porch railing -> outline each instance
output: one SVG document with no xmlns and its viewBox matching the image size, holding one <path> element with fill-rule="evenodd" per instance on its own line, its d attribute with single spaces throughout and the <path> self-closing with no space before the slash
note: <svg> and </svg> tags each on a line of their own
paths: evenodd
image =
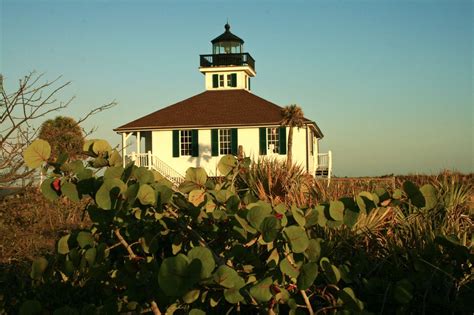
<svg viewBox="0 0 474 315">
<path fill-rule="evenodd" d="M 133 153 L 127 156 L 128 159 L 135 161 L 135 165 L 140 166 L 147 167 L 147 168 L 156 170 L 158 172 L 164 177 L 173 183 L 173 185 L 178 186 L 185 180 L 184 176 L 182 175 L 170 166 L 153 154 L 152 155 L 150 151 L 146 153 Z"/>
<path fill-rule="evenodd" d="M 200 66 L 203 67 L 228 66 L 250 66 L 255 71 L 255 61 L 249 53 L 230 53 L 228 54 L 218 54 L 200 55 Z"/>
<path fill-rule="evenodd" d="M 316 177 L 320 177 L 327 178 L 328 180 L 328 184 L 329 186 L 331 176 L 332 174 L 332 152 L 328 150 L 328 153 L 319 153 L 317 158 L 317 162 Z"/>
</svg>

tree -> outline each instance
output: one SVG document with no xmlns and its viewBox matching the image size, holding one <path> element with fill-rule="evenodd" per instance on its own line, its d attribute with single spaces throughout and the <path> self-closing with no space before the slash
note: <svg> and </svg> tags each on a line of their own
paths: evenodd
<svg viewBox="0 0 474 315">
<path fill-rule="evenodd" d="M 82 129 L 74 119 L 70 117 L 58 116 L 56 118 L 47 120 L 41 125 L 38 137 L 41 139 L 49 141 L 51 148 L 51 155 L 50 159 L 53 161 L 56 160 L 61 152 L 68 154 L 68 158 L 74 159 L 81 155 L 84 143 L 84 135 Z"/>
<path fill-rule="evenodd" d="M 293 104 L 284 107 L 281 112 L 282 116 L 282 119 L 280 123 L 283 126 L 288 126 L 289 128 L 288 139 L 287 166 L 289 169 L 292 165 L 292 156 L 293 134 L 293 128 L 295 127 L 299 128 L 303 127 L 304 123 L 304 114 L 300 106 Z"/>
<path fill-rule="evenodd" d="M 8 92 L 6 85 L 3 84 L 3 77 L 0 73 L 0 187 L 14 184 L 17 180 L 25 180 L 28 184 L 32 179 L 34 171 L 26 167 L 22 155 L 23 151 L 36 137 L 38 132 L 39 120 L 54 112 L 62 110 L 69 106 L 75 97 L 71 97 L 65 101 L 59 101 L 57 97 L 71 82 L 61 83 L 61 76 L 51 81 L 43 81 L 43 74 L 38 74 L 32 72 L 19 80 L 18 87 L 12 92 Z M 98 107 L 92 110 L 82 118 L 77 120 L 78 125 L 93 115 L 116 105 L 115 101 Z M 94 130 L 90 130 L 87 134 Z"/>
</svg>

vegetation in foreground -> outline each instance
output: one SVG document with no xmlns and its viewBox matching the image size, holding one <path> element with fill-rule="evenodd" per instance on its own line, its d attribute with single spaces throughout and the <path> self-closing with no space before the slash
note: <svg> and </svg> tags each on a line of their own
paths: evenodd
<svg viewBox="0 0 474 315">
<path fill-rule="evenodd" d="M 398 189 L 376 187 L 372 192 L 357 192 L 348 197 L 331 198 L 330 192 L 310 183 L 298 168 L 287 169 L 273 161 L 262 161 L 258 164 L 228 156 L 221 160 L 220 170 L 230 175 L 220 184 L 210 180 L 202 169 L 190 169 L 179 192 L 173 191 L 165 180 L 145 169 L 129 165 L 121 167 L 116 153 L 104 141 L 86 142 L 86 149 L 91 157 L 89 167 L 78 161 L 48 164 L 52 172 L 42 186 L 43 193 L 55 203 L 69 199 L 75 201 L 91 198 L 85 207 L 92 223 L 88 228 L 81 227 L 60 238 L 55 247 L 55 252 L 35 260 L 28 274 L 7 280 L 16 282 L 3 293 L 4 310 L 14 313 L 54 312 L 61 313 L 139 313 L 143 312 L 210 313 L 354 313 L 470 313 L 474 309 L 472 303 L 472 214 L 469 208 L 469 198 L 472 194 L 472 179 L 463 183 L 448 179 L 420 186 L 407 181 Z M 27 160 L 37 161 L 37 167 L 49 160 L 42 143 Z M 93 175 L 99 168 L 106 168 L 104 176 Z"/>
</svg>

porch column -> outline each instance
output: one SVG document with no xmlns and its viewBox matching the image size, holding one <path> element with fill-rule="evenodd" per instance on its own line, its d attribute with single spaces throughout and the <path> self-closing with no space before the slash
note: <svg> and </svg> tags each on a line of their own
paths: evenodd
<svg viewBox="0 0 474 315">
<path fill-rule="evenodd" d="M 127 141 L 133 133 L 133 132 L 128 133 L 124 132 L 122 134 L 122 153 L 123 165 L 124 167 L 126 163 L 127 147 Z"/>
<path fill-rule="evenodd" d="M 139 154 L 141 153 L 141 136 L 140 131 L 137 131 L 136 140 L 137 152 L 136 150 L 137 154 Z"/>
<path fill-rule="evenodd" d="M 122 132 L 122 164 L 125 168 L 126 160 L 126 145 L 127 139 L 125 131 L 123 134 Z"/>
<path fill-rule="evenodd" d="M 141 138 L 140 131 L 137 131 L 136 134 L 136 146 L 137 152 L 136 150 L 137 155 L 137 159 L 138 163 L 135 165 L 140 166 L 141 166 L 141 155 L 140 157 L 141 151 L 140 153 L 141 145 Z"/>
</svg>

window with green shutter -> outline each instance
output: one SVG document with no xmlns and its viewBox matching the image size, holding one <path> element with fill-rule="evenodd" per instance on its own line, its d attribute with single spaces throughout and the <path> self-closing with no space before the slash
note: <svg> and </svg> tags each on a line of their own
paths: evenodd
<svg viewBox="0 0 474 315">
<path fill-rule="evenodd" d="M 218 74 L 213 74 L 212 79 L 213 77 L 213 88 L 217 88 L 219 85 L 219 78 Z"/>
<path fill-rule="evenodd" d="M 231 77 L 230 84 L 231 82 L 230 86 L 233 87 L 237 87 L 237 74 L 235 73 L 233 73 L 229 76 Z"/>
<path fill-rule="evenodd" d="M 263 127 L 259 128 L 259 147 L 260 155 L 266 155 L 267 153 L 267 140 L 266 127 Z"/>
<path fill-rule="evenodd" d="M 193 129 L 191 135 L 192 140 L 191 141 L 191 147 L 192 149 L 191 156 L 196 157 L 200 156 L 199 155 L 199 146 L 198 135 L 198 131 L 197 129 Z"/>
<path fill-rule="evenodd" d="M 211 152 L 212 156 L 218 156 L 219 154 L 219 130 L 217 129 L 211 129 Z"/>
<path fill-rule="evenodd" d="M 233 155 L 237 155 L 238 153 L 238 132 L 237 128 L 232 128 L 231 131 L 231 152 Z"/>
<path fill-rule="evenodd" d="M 286 134 L 286 127 L 280 127 L 279 130 L 279 154 L 284 155 L 287 153 Z"/>
<path fill-rule="evenodd" d="M 172 134 L 173 146 L 173 157 L 179 157 L 180 145 L 180 141 L 179 130 L 173 130 Z"/>
</svg>

